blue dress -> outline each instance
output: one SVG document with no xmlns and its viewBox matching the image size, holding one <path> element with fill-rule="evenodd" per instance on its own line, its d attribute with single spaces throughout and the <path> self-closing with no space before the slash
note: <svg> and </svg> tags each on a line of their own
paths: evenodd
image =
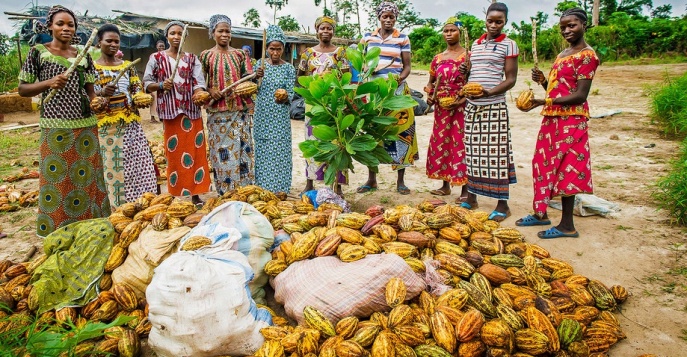
<svg viewBox="0 0 687 357">
<path fill-rule="evenodd" d="M 296 72 L 294 66 L 288 63 L 273 66 L 268 60 L 265 65 L 265 72 L 261 85 L 258 90 L 254 116 L 254 126 L 253 135 L 255 143 L 255 179 L 256 185 L 274 192 L 289 192 L 291 188 L 292 174 L 292 154 L 291 127 L 289 110 L 290 106 L 288 102 L 281 104 L 275 102 L 274 93 L 279 89 L 285 89 L 290 99 L 294 96 L 293 88 L 295 84 Z M 258 60 L 256 68 L 260 66 L 262 60 Z"/>
</svg>

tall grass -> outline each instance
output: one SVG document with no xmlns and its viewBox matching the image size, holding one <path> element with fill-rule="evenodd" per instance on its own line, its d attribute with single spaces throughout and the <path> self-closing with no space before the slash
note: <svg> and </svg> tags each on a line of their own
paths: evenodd
<svg viewBox="0 0 687 357">
<path fill-rule="evenodd" d="M 4 55 L 0 55 L 0 92 L 6 92 L 18 87 L 18 77 L 21 67 L 21 66 L 15 45 L 15 48 Z M 21 50 L 22 52 L 22 59 L 25 60 L 27 53 L 28 55 L 29 46 L 23 45 Z"/>
<path fill-rule="evenodd" d="M 671 164 L 671 171 L 664 177 L 658 179 L 653 195 L 660 207 L 666 210 L 675 218 L 678 223 L 683 225 L 687 224 L 687 73 L 675 79 L 667 79 L 664 85 L 651 94 L 651 115 L 654 121 L 663 127 L 666 134 L 682 139 L 680 154 Z"/>
</svg>

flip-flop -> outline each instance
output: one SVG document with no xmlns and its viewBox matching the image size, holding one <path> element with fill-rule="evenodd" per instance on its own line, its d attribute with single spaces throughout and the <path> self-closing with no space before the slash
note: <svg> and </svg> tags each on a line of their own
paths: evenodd
<svg viewBox="0 0 687 357">
<path fill-rule="evenodd" d="M 575 238 L 579 237 L 579 233 L 578 232 L 570 233 L 565 233 L 561 231 L 555 227 L 552 227 L 547 230 L 538 232 L 537 236 L 542 239 L 549 239 L 566 237 L 569 238 Z"/>
<path fill-rule="evenodd" d="M 507 218 L 511 216 L 511 213 L 509 209 L 506 213 L 504 213 L 494 210 L 488 217 L 489 220 L 492 220 L 499 223 L 503 221 Z"/>
<path fill-rule="evenodd" d="M 363 185 L 359 187 L 356 190 L 357 193 L 362 193 L 373 192 L 377 190 L 377 187 L 373 187 L 368 185 Z"/>
<path fill-rule="evenodd" d="M 435 189 L 430 191 L 430 194 L 438 196 L 446 196 L 450 195 L 450 192 L 448 193 L 445 192 L 440 189 Z"/>
<path fill-rule="evenodd" d="M 515 222 L 516 227 L 517 226 L 533 226 L 546 225 L 550 225 L 551 221 L 547 219 L 543 220 L 541 220 L 532 215 L 528 215 L 524 217 Z"/>
<path fill-rule="evenodd" d="M 460 207 L 470 210 L 471 210 L 475 209 L 479 207 L 477 203 L 471 204 L 466 201 L 460 203 Z"/>
<path fill-rule="evenodd" d="M 410 189 L 404 185 L 401 185 L 397 187 L 397 192 L 402 195 L 407 195 L 411 193 Z"/>
</svg>

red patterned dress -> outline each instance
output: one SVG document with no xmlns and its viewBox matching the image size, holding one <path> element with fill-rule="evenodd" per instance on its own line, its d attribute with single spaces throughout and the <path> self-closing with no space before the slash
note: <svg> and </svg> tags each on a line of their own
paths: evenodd
<svg viewBox="0 0 687 357">
<path fill-rule="evenodd" d="M 455 186 L 463 185 L 467 183 L 464 136 L 464 104 L 457 108 L 447 110 L 435 104 L 433 131 L 429 143 L 426 166 L 426 170 L 428 178 L 446 181 Z M 435 56 L 430 66 L 430 75 L 436 78 L 437 101 L 444 97 L 457 97 L 466 80 L 458 70 L 461 64 L 465 62 L 466 58 L 465 53 L 457 59 L 441 59 L 441 54 Z"/>
<path fill-rule="evenodd" d="M 541 112 L 543 119 L 537 139 L 534 156 L 532 161 L 534 193 L 533 207 L 536 214 L 540 216 L 544 215 L 551 199 L 557 196 L 569 196 L 581 193 L 593 193 L 591 173 L 590 147 L 588 137 L 588 128 L 589 110 L 587 101 L 578 105 L 556 105 L 544 106 Z M 579 80 L 592 80 L 600 61 L 593 49 L 588 47 L 575 54 L 557 58 L 553 64 L 548 79 L 547 98 L 557 98 L 569 95 L 577 90 Z"/>
</svg>

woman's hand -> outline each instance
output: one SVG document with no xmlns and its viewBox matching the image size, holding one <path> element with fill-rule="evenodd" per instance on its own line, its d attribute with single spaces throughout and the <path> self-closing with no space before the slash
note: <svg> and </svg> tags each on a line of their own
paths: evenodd
<svg viewBox="0 0 687 357">
<path fill-rule="evenodd" d="M 256 71 L 256 77 L 258 78 L 262 78 L 264 75 L 264 69 L 261 67 L 259 67 Z"/>
<path fill-rule="evenodd" d="M 428 96 L 428 98 L 426 102 L 429 105 L 427 106 L 431 106 L 435 103 L 432 97 L 430 96 Z"/>
<path fill-rule="evenodd" d="M 114 83 L 110 83 L 108 84 L 102 88 L 100 94 L 101 96 L 110 97 L 115 93 L 116 89 L 117 89 L 115 84 Z"/>
<path fill-rule="evenodd" d="M 168 91 L 172 89 L 173 87 L 173 81 L 170 77 L 163 82 L 163 89 L 166 91 Z"/>
<path fill-rule="evenodd" d="M 223 96 L 219 90 L 215 88 L 208 88 L 208 92 L 212 98 L 212 99 L 216 101 L 221 100 Z"/>
<path fill-rule="evenodd" d="M 527 112 L 528 112 L 537 107 L 542 106 L 545 104 L 545 100 L 543 99 L 533 99 L 532 102 L 532 106 L 528 109 L 522 111 Z"/>
<path fill-rule="evenodd" d="M 467 96 L 467 97 L 472 98 L 480 98 L 487 97 L 491 96 L 490 92 L 487 90 L 485 89 L 484 88 L 480 94 Z"/>
<path fill-rule="evenodd" d="M 539 68 L 533 67 L 531 71 L 531 79 L 535 82 L 539 84 L 543 83 L 544 82 L 546 78 L 545 78 L 544 74 Z"/>
<path fill-rule="evenodd" d="M 471 69 L 471 65 L 468 61 L 464 62 L 459 66 L 459 71 L 463 77 L 467 77 L 469 74 Z"/>
<path fill-rule="evenodd" d="M 449 105 L 450 110 L 451 109 L 455 109 L 459 107 L 465 103 L 467 99 L 466 97 L 457 97 L 453 103 Z"/>
<path fill-rule="evenodd" d="M 56 90 L 62 89 L 65 87 L 68 81 L 68 77 L 63 73 L 62 73 L 50 79 L 50 81 L 49 85 L 50 89 L 58 89 Z"/>
</svg>

